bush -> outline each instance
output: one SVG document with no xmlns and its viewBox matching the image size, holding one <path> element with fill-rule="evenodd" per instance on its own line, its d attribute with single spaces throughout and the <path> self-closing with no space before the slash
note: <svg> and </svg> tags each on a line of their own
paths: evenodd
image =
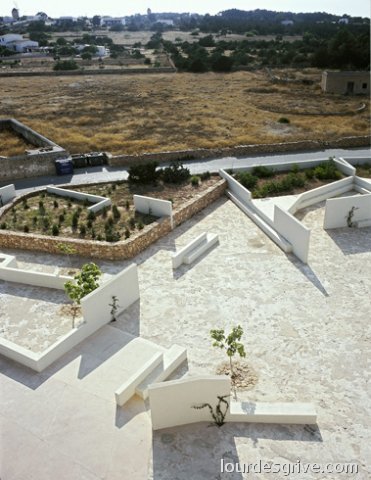
<svg viewBox="0 0 371 480">
<path fill-rule="evenodd" d="M 22 203 L 23 205 L 24 210 L 26 210 L 30 208 L 28 204 L 26 199 L 23 199 Z"/>
<path fill-rule="evenodd" d="M 77 211 L 76 210 L 73 214 L 71 223 L 72 229 L 76 229 L 78 225 L 79 215 Z"/>
<path fill-rule="evenodd" d="M 110 231 L 106 231 L 105 238 L 107 242 L 116 242 L 120 240 L 120 236 L 119 232 L 114 232 L 116 231 L 108 230 Z"/>
<path fill-rule="evenodd" d="M 200 178 L 201 177 L 196 176 L 192 176 L 191 178 L 191 182 L 192 186 L 197 187 L 199 186 Z"/>
<path fill-rule="evenodd" d="M 327 162 L 324 162 L 317 166 L 314 170 L 314 174 L 318 179 L 325 180 L 337 180 L 343 177 L 342 176 L 341 174 L 337 169 L 336 165 L 332 159 Z"/>
<path fill-rule="evenodd" d="M 188 180 L 190 176 L 190 170 L 183 166 L 182 162 L 178 161 L 172 161 L 170 166 L 163 169 L 162 173 L 162 177 L 165 183 L 172 183 L 179 184 L 184 182 Z"/>
<path fill-rule="evenodd" d="M 124 235 L 125 235 L 125 239 L 128 239 L 130 236 L 130 230 L 128 229 L 126 229 Z"/>
<path fill-rule="evenodd" d="M 248 189 L 252 189 L 256 187 L 258 180 L 258 178 L 250 173 L 251 172 L 240 172 L 236 174 L 236 178 L 244 187 Z"/>
<path fill-rule="evenodd" d="M 58 202 L 55 200 L 54 199 L 53 205 L 54 209 L 57 209 L 59 206 Z"/>
<path fill-rule="evenodd" d="M 44 214 L 45 216 L 45 209 L 43 201 L 39 201 L 39 214 L 43 216 Z"/>
<path fill-rule="evenodd" d="M 278 123 L 285 124 L 289 124 L 290 122 L 291 121 L 287 118 L 285 117 L 281 117 L 278 119 Z"/>
<path fill-rule="evenodd" d="M 128 179 L 130 183 L 141 184 L 145 184 L 156 183 L 158 177 L 158 173 L 156 170 L 158 163 L 154 161 L 141 165 L 137 165 L 129 167 L 129 177 Z"/>
<path fill-rule="evenodd" d="M 52 235 L 54 236 L 58 236 L 59 234 L 59 229 L 58 225 L 54 224 L 53 223 L 52 230 Z"/>
<path fill-rule="evenodd" d="M 76 70 L 79 68 L 77 64 L 74 60 L 70 59 L 70 60 L 59 61 L 54 65 L 53 70 L 55 71 L 72 70 Z"/>
<path fill-rule="evenodd" d="M 274 173 L 273 169 L 269 168 L 265 166 L 255 166 L 252 171 L 252 175 L 257 177 L 260 178 L 268 178 L 273 177 L 275 173 Z"/>
<path fill-rule="evenodd" d="M 127 210 L 131 209 L 130 208 L 130 203 L 128 199 L 125 204 L 126 211 Z"/>
<path fill-rule="evenodd" d="M 120 219 L 121 215 L 121 214 L 117 206 L 115 205 L 112 206 L 112 211 L 113 217 L 116 221 Z"/>
<path fill-rule="evenodd" d="M 59 217 L 59 224 L 62 224 L 64 222 L 65 218 L 64 214 L 60 214 Z"/>
<path fill-rule="evenodd" d="M 94 211 L 90 210 L 87 216 L 87 218 L 88 220 L 93 222 L 96 218 L 96 215 Z"/>
<path fill-rule="evenodd" d="M 210 179 L 211 175 L 209 171 L 207 171 L 203 173 L 200 176 L 201 180 L 204 181 Z"/>
<path fill-rule="evenodd" d="M 43 219 L 43 228 L 45 231 L 49 228 L 50 224 L 50 222 L 48 218 L 46 217 L 44 218 Z"/>
<path fill-rule="evenodd" d="M 135 218 L 133 217 L 132 216 L 129 220 L 129 225 L 131 229 L 134 229 L 135 227 L 136 221 L 135 223 Z"/>
<path fill-rule="evenodd" d="M 87 231 L 86 225 L 82 223 L 81 225 L 80 223 L 79 230 L 80 234 L 83 238 L 86 234 L 86 230 Z"/>
<path fill-rule="evenodd" d="M 0 226 L 0 229 L 5 230 L 7 229 L 7 224 L 6 222 L 2 222 Z"/>
<path fill-rule="evenodd" d="M 142 221 L 139 221 L 137 225 L 139 230 L 142 230 L 144 227 L 144 223 L 143 225 Z"/>
<path fill-rule="evenodd" d="M 29 233 L 29 227 L 26 223 L 26 225 L 24 225 L 23 230 L 25 233 Z"/>
<path fill-rule="evenodd" d="M 33 225 L 36 226 L 38 222 L 38 220 L 37 216 L 34 216 L 32 220 L 33 221 Z"/>
<path fill-rule="evenodd" d="M 314 169 L 308 169 L 304 171 L 306 178 L 309 180 L 313 179 L 315 175 L 314 173 Z"/>
</svg>

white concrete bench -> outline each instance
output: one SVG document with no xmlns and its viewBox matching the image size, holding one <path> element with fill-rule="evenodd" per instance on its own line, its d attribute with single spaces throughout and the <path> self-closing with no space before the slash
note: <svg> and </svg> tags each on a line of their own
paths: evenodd
<svg viewBox="0 0 371 480">
<path fill-rule="evenodd" d="M 317 416 L 315 408 L 312 404 L 304 403 L 267 403 L 231 402 L 227 422 L 267 423 L 274 424 L 317 424 Z"/>
<path fill-rule="evenodd" d="M 153 356 L 122 384 L 115 392 L 115 397 L 117 405 L 121 406 L 125 404 L 136 392 L 136 387 L 159 365 L 163 363 L 163 352 L 156 352 Z"/>
<path fill-rule="evenodd" d="M 198 257 L 204 253 L 214 245 L 218 242 L 218 235 L 212 234 L 203 233 L 184 247 L 174 254 L 172 256 L 172 263 L 173 269 L 178 268 L 182 263 L 189 264 L 194 262 Z"/>
<path fill-rule="evenodd" d="M 164 353 L 163 358 L 163 363 L 158 366 L 153 372 L 148 375 L 145 379 L 135 390 L 136 394 L 144 400 L 148 399 L 148 385 L 155 383 L 159 383 L 163 381 L 170 376 L 170 374 L 176 370 L 181 364 L 181 363 L 187 359 L 187 351 L 185 348 L 175 344 L 168 350 Z"/>
</svg>

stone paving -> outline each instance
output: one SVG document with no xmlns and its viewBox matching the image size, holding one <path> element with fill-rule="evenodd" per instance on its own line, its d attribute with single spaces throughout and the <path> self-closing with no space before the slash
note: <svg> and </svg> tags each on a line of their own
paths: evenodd
<svg viewBox="0 0 371 480">
<path fill-rule="evenodd" d="M 122 409 L 116 409 L 114 400 L 81 388 L 78 381 L 66 380 L 62 372 L 78 354 L 78 345 L 72 358 L 68 355 L 39 375 L 1 358 L 1 398 L 0 477 L 9 480 L 119 479 L 186 480 L 297 478 L 328 480 L 347 476 L 310 473 L 304 476 L 269 474 L 220 474 L 220 460 L 247 462 L 262 461 L 323 463 L 334 462 L 357 462 L 360 468 L 359 479 L 370 479 L 369 353 L 371 297 L 371 229 L 340 229 L 326 233 L 322 228 L 324 210 L 323 203 L 301 212 L 302 220 L 312 231 L 309 265 L 304 266 L 292 256 L 285 255 L 230 201 L 220 199 L 134 259 L 139 265 L 141 299 L 123 314 L 114 327 L 134 336 L 139 335 L 167 348 L 175 342 L 188 348 L 188 374 L 213 373 L 224 358 L 221 352 L 211 347 L 209 329 L 241 324 L 245 330 L 244 342 L 248 353 L 247 360 L 259 377 L 254 389 L 238 393 L 240 400 L 314 402 L 318 412 L 318 427 L 259 425 L 226 425 L 220 429 L 201 424 L 151 433 L 150 421 L 143 403 L 135 399 Z M 219 233 L 220 244 L 193 264 L 172 271 L 170 257 L 175 248 L 183 246 L 204 231 Z M 62 266 L 67 264 L 64 257 L 17 252 L 19 262 Z M 98 262 L 105 272 L 114 274 L 130 262 Z M 94 366 L 98 380 L 101 361 Z M 14 451 L 22 452 L 15 462 Z M 186 373 L 184 365 L 177 374 Z M 85 260 L 75 259 L 76 266 Z"/>
</svg>

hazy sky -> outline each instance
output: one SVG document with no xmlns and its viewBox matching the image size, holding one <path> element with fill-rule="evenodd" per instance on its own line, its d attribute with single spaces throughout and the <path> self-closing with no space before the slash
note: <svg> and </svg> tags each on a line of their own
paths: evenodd
<svg viewBox="0 0 371 480">
<path fill-rule="evenodd" d="M 222 10 L 237 8 L 245 10 L 264 9 L 279 11 L 306 12 L 326 12 L 341 15 L 345 13 L 355 16 L 370 17 L 370 0 L 280 0 L 208 0 L 159 0 L 136 0 L 132 2 L 125 2 L 125 0 L 106 0 L 102 1 L 90 0 L 12 0 L 0 0 L 0 15 L 9 15 L 15 4 L 19 7 L 21 14 L 30 15 L 35 14 L 39 11 L 43 11 L 52 17 L 67 15 L 74 16 L 84 15 L 89 16 L 96 14 L 118 16 L 130 15 L 136 13 L 146 13 L 148 6 L 154 12 L 190 12 L 214 14 Z"/>
</svg>

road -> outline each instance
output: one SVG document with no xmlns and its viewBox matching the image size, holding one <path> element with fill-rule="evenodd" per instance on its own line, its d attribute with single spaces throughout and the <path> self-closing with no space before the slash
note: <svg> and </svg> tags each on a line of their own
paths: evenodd
<svg viewBox="0 0 371 480">
<path fill-rule="evenodd" d="M 226 157 L 218 159 L 212 159 L 191 161 L 185 163 L 190 169 L 192 174 L 201 173 L 205 171 L 215 172 L 222 168 L 227 169 L 237 167 L 242 167 L 261 164 L 268 164 L 272 165 L 286 161 L 290 161 L 296 163 L 311 159 L 326 159 L 331 156 L 348 158 L 367 157 L 371 158 L 371 153 L 370 149 L 364 148 L 359 149 L 332 149 L 312 152 L 296 153 L 274 155 L 268 154 L 238 158 L 234 157 Z M 46 176 L 23 179 L 14 181 L 18 195 L 25 193 L 46 185 L 93 183 L 127 179 L 128 175 L 127 169 L 123 167 L 112 167 L 105 166 L 101 167 L 92 167 L 88 169 L 76 169 L 74 175 L 58 176 Z M 9 184 L 9 182 L 1 182 L 0 186 Z M 167 166 L 165 162 L 162 166 Z"/>
</svg>

